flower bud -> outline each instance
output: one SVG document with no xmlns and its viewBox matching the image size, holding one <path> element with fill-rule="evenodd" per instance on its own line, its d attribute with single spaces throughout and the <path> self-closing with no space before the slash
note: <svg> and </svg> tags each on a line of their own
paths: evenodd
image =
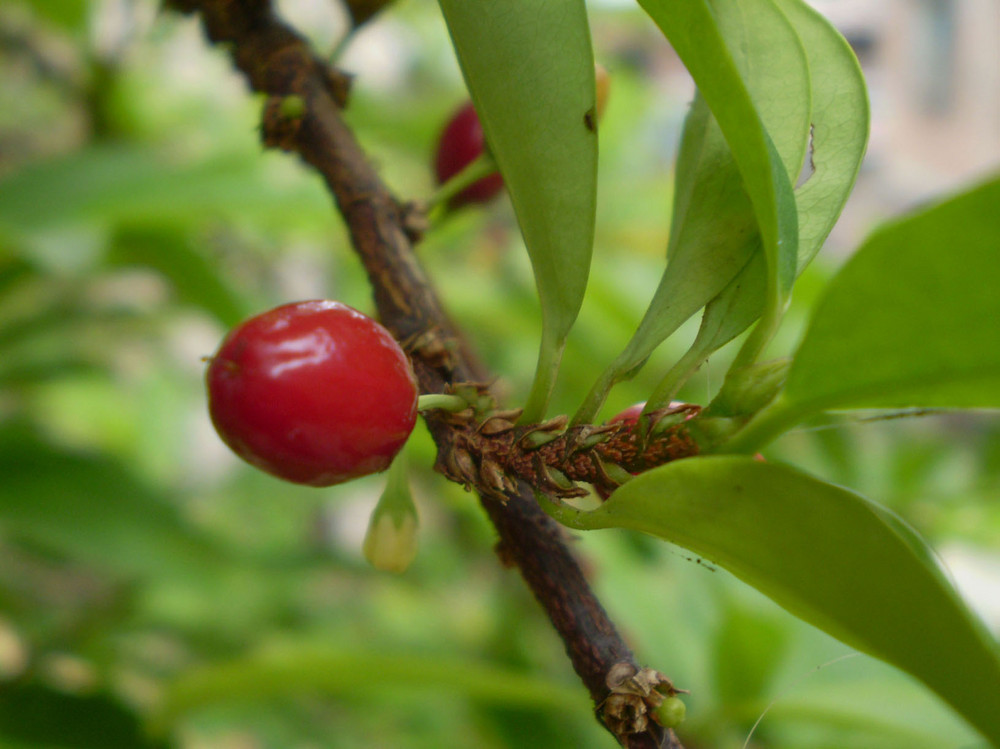
<svg viewBox="0 0 1000 749">
<path fill-rule="evenodd" d="M 377 570 L 398 573 L 404 572 L 415 558 L 417 550 L 417 532 L 418 518 L 406 474 L 405 462 L 400 455 L 390 467 L 387 485 L 371 517 L 362 548 L 364 556 Z"/>
<path fill-rule="evenodd" d="M 656 711 L 656 717 L 660 724 L 667 728 L 675 728 L 683 722 L 686 716 L 686 704 L 675 695 L 665 699 L 659 706 Z"/>
<path fill-rule="evenodd" d="M 394 517 L 387 513 L 376 512 L 372 516 L 363 544 L 363 553 L 372 566 L 381 571 L 401 573 L 405 571 L 416 556 L 417 546 L 417 518 L 415 514 Z"/>
</svg>

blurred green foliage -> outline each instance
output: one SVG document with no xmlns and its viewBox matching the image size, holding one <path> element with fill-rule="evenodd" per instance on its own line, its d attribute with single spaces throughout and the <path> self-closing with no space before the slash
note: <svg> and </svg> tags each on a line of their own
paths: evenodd
<svg viewBox="0 0 1000 749">
<path fill-rule="evenodd" d="M 322 491 L 286 485 L 240 464 L 214 437 L 202 400 L 202 357 L 211 354 L 228 325 L 248 314 L 296 298 L 331 297 L 370 311 L 370 292 L 320 180 L 284 154 L 262 152 L 254 130 L 259 108 L 221 53 L 206 46 L 194 21 L 158 12 L 152 0 L 100 3 L 14 0 L 0 8 L 0 742 L 10 747 L 601 747 L 610 745 L 548 624 L 517 575 L 496 563 L 491 530 L 473 498 L 430 472 L 433 444 L 420 428 L 410 449 L 421 526 L 420 555 L 405 576 L 389 576 L 366 567 L 360 549 L 368 515 L 382 488 L 381 476 Z M 691 692 L 682 737 L 692 746 L 741 747 L 759 716 L 752 747 L 975 746 L 969 729 L 910 679 L 864 656 L 839 660 L 847 651 L 709 565 L 646 537 L 610 530 L 578 539 L 598 592 L 641 658 Z M 553 411 L 570 413 L 634 330 L 660 274 L 669 227 L 672 157 L 689 93 L 664 85 L 665 45 L 640 12 L 593 8 L 596 56 L 612 73 L 612 94 L 601 132 L 597 242 L 591 284 L 564 360 Z M 769 452 L 892 506 L 934 542 L 1000 553 L 1000 425 L 980 415 L 954 416 L 865 423 L 821 422 L 788 435 Z M 430 157 L 439 126 L 465 94 L 435 5 L 411 0 L 381 13 L 347 49 L 344 61 L 358 74 L 348 118 L 387 181 L 403 197 L 420 198 L 431 190 Z M 541 323 L 531 273 L 507 201 L 467 211 L 434 228 L 418 250 L 452 311 L 515 403 L 529 387 Z M 612 391 L 604 416 L 643 399 L 696 332 L 690 327 L 635 378 Z M 338 39 L 337 8 L 284 3 L 323 52 Z M 788 351 L 825 276 L 822 266 L 806 272 L 774 350 Z M 725 369 L 714 362 L 690 382 L 681 396 L 704 403 Z"/>
</svg>

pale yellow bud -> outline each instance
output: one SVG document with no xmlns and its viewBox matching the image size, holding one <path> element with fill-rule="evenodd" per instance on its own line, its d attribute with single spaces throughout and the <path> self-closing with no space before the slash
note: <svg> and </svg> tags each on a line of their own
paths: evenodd
<svg viewBox="0 0 1000 749">
<path fill-rule="evenodd" d="M 372 517 L 363 544 L 362 550 L 368 561 L 378 570 L 399 573 L 404 572 L 415 558 L 417 550 L 417 519 L 415 514 L 407 513 L 399 514 L 375 512 Z"/>
</svg>

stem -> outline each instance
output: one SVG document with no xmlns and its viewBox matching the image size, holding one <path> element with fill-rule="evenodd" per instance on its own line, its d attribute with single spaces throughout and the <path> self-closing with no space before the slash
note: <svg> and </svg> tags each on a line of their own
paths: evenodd
<svg viewBox="0 0 1000 749">
<path fill-rule="evenodd" d="M 480 155 L 442 185 L 438 189 L 427 201 L 426 208 L 428 212 L 433 208 L 439 205 L 446 205 L 454 197 L 470 186 L 482 179 L 496 173 L 498 169 L 495 159 L 489 151 L 484 150 Z"/>
<path fill-rule="evenodd" d="M 289 131 L 287 123 L 265 117 L 262 132 L 266 144 L 297 153 L 323 177 L 340 210 L 356 252 L 368 273 L 381 321 L 410 354 L 422 393 L 441 393 L 450 382 L 490 380 L 444 310 L 415 255 L 406 224 L 406 210 L 390 194 L 340 115 L 349 89 L 347 76 L 329 68 L 310 51 L 302 37 L 279 21 L 266 1 L 236 3 L 229 0 L 171 0 L 170 5 L 183 11 L 199 11 L 210 41 L 231 43 L 233 59 L 255 89 L 277 98 L 297 93 L 307 100 L 306 116 Z M 483 493 L 479 499 L 499 535 L 498 553 L 505 563 L 518 568 L 562 640 L 571 661 L 599 711 L 608 695 L 607 675 L 616 664 L 637 662 L 593 592 L 560 527 L 542 511 L 526 484 L 504 501 Z M 682 748 L 673 732 L 651 723 L 645 732 L 614 734 L 627 749 Z M 453 446 L 457 433 L 441 412 L 430 411 L 423 416 L 441 455 Z"/>
<path fill-rule="evenodd" d="M 746 368 L 754 364 L 775 335 L 780 324 L 785 304 L 782 296 L 775 290 L 769 290 L 767 306 L 757 323 L 744 342 L 730 367 L 730 371 Z M 770 279 L 768 285 L 777 284 L 776 280 Z"/>
<path fill-rule="evenodd" d="M 554 342 L 549 340 L 550 336 L 547 331 L 543 330 L 536 369 L 531 389 L 525 404 L 519 423 L 523 424 L 540 423 L 545 417 L 549 402 L 555 383 L 565 345 L 565 341 Z"/>
<path fill-rule="evenodd" d="M 394 511 L 415 511 L 412 495 L 409 489 L 409 460 L 407 456 L 407 451 L 405 447 L 393 460 L 387 472 L 386 485 L 379 503 L 385 510 Z"/>
<path fill-rule="evenodd" d="M 698 346 L 698 340 L 693 346 L 674 364 L 657 386 L 647 400 L 645 411 L 649 412 L 665 406 L 674 399 L 677 393 L 684 384 L 698 369 L 708 356 L 709 352 Z"/>
<path fill-rule="evenodd" d="M 452 413 L 461 411 L 469 407 L 468 401 L 460 396 L 440 393 L 429 393 L 418 396 L 417 410 L 421 412 L 438 409 Z"/>
<path fill-rule="evenodd" d="M 616 359 L 601 375 L 591 388 L 580 407 L 571 419 L 570 425 L 575 426 L 581 424 L 593 423 L 598 413 L 605 402 L 611 389 L 618 381 L 618 360 Z"/>
<path fill-rule="evenodd" d="M 548 496 L 540 492 L 536 492 L 535 497 L 540 507 L 552 518 L 563 525 L 578 530 L 586 530 L 590 528 L 583 517 L 588 513 L 563 503 L 553 502 Z"/>
<path fill-rule="evenodd" d="M 808 414 L 800 408 L 791 406 L 780 396 L 777 400 L 759 413 L 728 441 L 711 450 L 714 453 L 730 453 L 753 454 L 785 432 L 793 425 L 801 421 Z"/>
<path fill-rule="evenodd" d="M 328 58 L 331 65 L 336 64 L 354 37 L 357 27 L 352 24 L 351 26 L 337 42 L 329 54 Z"/>
</svg>

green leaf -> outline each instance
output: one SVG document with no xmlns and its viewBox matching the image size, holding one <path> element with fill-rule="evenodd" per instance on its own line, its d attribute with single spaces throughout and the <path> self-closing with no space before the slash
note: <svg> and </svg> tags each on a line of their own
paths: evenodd
<svg viewBox="0 0 1000 749">
<path fill-rule="evenodd" d="M 257 154 L 227 154 L 196 163 L 178 163 L 171 156 L 140 145 L 96 145 L 26 168 L 0 180 L 0 227 L 17 236 L 29 236 L 61 229 L 77 230 L 81 226 L 105 226 L 119 221 L 168 220 L 184 226 L 221 215 L 285 220 L 292 214 L 296 222 L 327 215 L 330 207 L 319 185 L 305 182 L 290 185 L 268 178 Z"/>
<path fill-rule="evenodd" d="M 794 191 L 799 220 L 798 272 L 800 273 L 819 251 L 837 220 L 853 188 L 867 145 L 870 115 L 866 86 L 860 66 L 850 46 L 840 33 L 820 14 L 802 0 L 775 0 L 788 17 L 804 43 L 807 55 L 813 96 L 811 121 L 812 135 L 810 155 L 811 175 Z"/>
<path fill-rule="evenodd" d="M 327 646 L 280 644 L 236 660 L 216 664 L 190 671 L 170 685 L 152 722 L 156 730 L 165 730 L 186 713 L 211 704 L 315 693 L 349 696 L 408 686 L 415 690 L 431 689 L 488 704 L 546 710 L 587 712 L 587 699 L 579 689 L 487 663 L 477 663 L 467 658 L 452 658 L 386 652 L 356 648 L 342 649 Z"/>
<path fill-rule="evenodd" d="M 838 671 L 850 672 L 850 677 L 838 679 L 832 683 L 817 683 L 816 675 L 811 674 L 786 692 L 776 694 L 773 702 L 743 703 L 742 717 L 749 723 L 756 720 L 770 703 L 769 708 L 758 731 L 767 731 L 768 739 L 776 745 L 807 749 L 827 749 L 845 747 L 936 749 L 943 747 L 962 747 L 966 749 L 983 749 L 986 745 L 974 730 L 951 711 L 934 701 L 931 693 L 916 694 L 917 683 L 904 681 L 880 670 L 881 663 L 851 658 L 845 662 L 828 664 Z"/>
<path fill-rule="evenodd" d="M 597 148 L 594 65 L 584 0 L 562 0 L 471 3 L 464 0 L 439 0 L 465 79 L 515 209 L 535 275 L 542 311 L 543 329 L 538 368 L 524 417 L 530 421 L 543 417 L 564 344 L 581 306 L 590 266 L 596 209 Z"/>
<path fill-rule="evenodd" d="M 648 532 L 684 547 L 721 565 L 797 616 L 863 652 L 895 665 L 921 680 L 992 741 L 1000 743 L 1000 689 L 1000 649 L 943 576 L 927 546 L 902 521 L 883 508 L 851 492 L 817 480 L 799 471 L 741 456 L 714 456 L 683 460 L 665 465 L 626 483 L 593 513 L 549 507 L 555 516 L 572 527 L 582 529 L 618 527 Z"/>
<path fill-rule="evenodd" d="M 802 342 L 792 361 L 784 391 L 726 449 L 751 451 L 797 421 L 827 409 L 885 407 L 1000 408 L 1000 340 L 994 322 L 1000 318 L 1000 246 L 1000 181 L 999 177 L 943 203 L 886 226 L 873 234 L 834 278 L 818 304 Z"/>
<path fill-rule="evenodd" d="M 27 5 L 33 9 L 38 15 L 66 31 L 82 34 L 86 32 L 86 22 L 89 16 L 89 5 L 87 0 L 27 0 Z"/>
<path fill-rule="evenodd" d="M 189 233 L 170 225 L 155 223 L 124 226 L 114 238 L 109 251 L 109 261 L 114 264 L 127 265 L 140 265 L 156 269 L 172 282 L 180 297 L 212 314 L 227 327 L 234 326 L 251 315 L 254 311 L 252 303 L 242 297 L 219 269 L 192 241 Z"/>
<path fill-rule="evenodd" d="M 697 93 L 685 123 L 677 162 L 675 199 L 668 253 L 668 263 L 654 296 L 633 338 L 595 385 L 576 421 L 590 421 L 611 386 L 635 372 L 658 345 L 725 288 L 761 247 L 753 205 L 746 191 L 737 163 L 701 92 Z M 715 21 L 737 69 L 782 160 L 788 180 L 801 170 L 808 142 L 810 107 L 810 84 L 805 52 L 795 31 L 771 0 L 741 0 L 717 7 Z"/>
<path fill-rule="evenodd" d="M 812 94 L 811 123 L 810 176 L 795 191 L 799 224 L 799 241 L 797 272 L 801 272 L 821 248 L 840 214 L 853 187 L 866 148 L 869 125 L 869 110 L 864 79 L 854 54 L 847 42 L 827 20 L 800 0 L 775 0 L 791 22 L 805 46 Z M 722 293 L 707 306 L 698 335 L 691 349 L 666 379 L 663 389 L 668 401 L 676 389 L 705 358 L 745 330 L 762 312 L 766 290 L 766 268 L 763 258 L 754 257 Z"/>
<path fill-rule="evenodd" d="M 108 693 L 97 693 L 80 695 L 63 692 L 35 683 L 12 682 L 0 686 L 0 741 L 5 746 L 23 746 L 68 749 L 103 749 L 114 746 L 118 749 L 154 749 L 165 745 L 146 736 L 137 715 Z"/>
<path fill-rule="evenodd" d="M 640 0 L 640 4 L 663 31 L 691 74 L 715 117 L 737 164 L 747 193 L 752 203 L 767 260 L 767 299 L 765 319 L 741 356 L 752 361 L 770 338 L 783 310 L 794 277 L 797 254 L 797 217 L 791 182 L 786 168 L 760 117 L 754 100 L 742 80 L 722 33 L 724 13 L 732 7 L 721 3 L 711 6 L 704 0 Z M 748 14 L 744 20 L 749 21 L 756 16 Z"/>
<path fill-rule="evenodd" d="M 126 578 L 168 575 L 200 575 L 217 561 L 216 549 L 184 525 L 176 509 L 117 463 L 101 457 L 60 451 L 38 439 L 30 429 L 8 425 L 0 434 L 0 513 L 0 527 L 6 535 L 29 542 L 54 553 L 90 564 Z"/>
</svg>

